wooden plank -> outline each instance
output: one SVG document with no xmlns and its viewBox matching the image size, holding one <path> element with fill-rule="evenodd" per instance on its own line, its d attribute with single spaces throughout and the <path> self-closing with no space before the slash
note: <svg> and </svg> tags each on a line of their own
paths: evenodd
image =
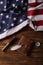
<svg viewBox="0 0 43 65">
<path fill-rule="evenodd" d="M 30 28 L 27 27 L 23 29 L 19 32 L 15 34 L 13 34 L 13 35 L 2 40 L 0 40 L 0 65 L 43 65 L 43 32 L 36 32 L 34 31 Z M 36 47 L 36 45 L 32 51 L 31 55 L 29 56 L 27 56 L 23 55 L 16 51 L 12 51 L 9 49 L 13 46 L 11 46 L 5 51 L 7 52 L 2 52 L 1 50 L 4 46 L 7 42 L 8 43 L 15 35 L 18 39 L 19 40 L 23 34 L 24 35 L 27 37 L 29 37 L 29 39 L 34 39 L 32 40 L 38 41 L 42 44 L 41 45 L 40 47 Z M 18 43 L 18 42 L 19 41 L 15 42 Z"/>
</svg>

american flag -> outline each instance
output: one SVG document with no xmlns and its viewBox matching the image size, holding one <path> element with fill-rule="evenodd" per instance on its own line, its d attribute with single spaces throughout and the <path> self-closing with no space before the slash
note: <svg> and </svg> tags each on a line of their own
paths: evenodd
<svg viewBox="0 0 43 65">
<path fill-rule="evenodd" d="M 20 30 L 27 25 L 27 19 L 28 21 L 27 16 L 27 0 L 0 0 L 0 39 L 2 39 L 6 37 L 15 33 Z"/>
<path fill-rule="evenodd" d="M 43 0 L 28 0 L 28 8 L 27 13 L 28 11 L 27 16 L 29 20 L 29 26 L 36 31 L 43 31 Z"/>
<path fill-rule="evenodd" d="M 43 31 L 43 0 L 0 0 L 0 39 L 2 39 L 17 32 L 27 25 L 27 24 L 33 29 L 36 31 Z"/>
</svg>

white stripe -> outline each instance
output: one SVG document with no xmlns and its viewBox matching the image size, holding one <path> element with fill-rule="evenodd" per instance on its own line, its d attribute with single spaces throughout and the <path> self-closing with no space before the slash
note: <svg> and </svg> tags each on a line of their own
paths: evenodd
<svg viewBox="0 0 43 65">
<path fill-rule="evenodd" d="M 42 6 L 37 9 L 43 9 L 43 4 Z"/>
<path fill-rule="evenodd" d="M 38 21 L 43 20 L 43 15 L 35 15 L 32 20 L 33 21 Z"/>
<path fill-rule="evenodd" d="M 34 10 L 43 8 L 43 3 L 35 7 L 31 7 L 29 8 L 28 6 L 28 12 L 30 10 Z"/>
<path fill-rule="evenodd" d="M 15 33 L 20 30 L 28 24 L 28 20 L 25 21 L 19 25 L 13 28 L 8 30 L 2 34 L 0 34 L 0 39 L 2 39 L 6 37 Z"/>
<path fill-rule="evenodd" d="M 35 0 L 28 0 L 29 3 L 33 3 L 37 1 Z"/>
<path fill-rule="evenodd" d="M 35 0 L 38 2 L 43 2 L 43 0 Z"/>
<path fill-rule="evenodd" d="M 28 5 L 28 11 L 30 9 L 31 10 L 33 8 L 34 11 L 35 9 L 34 8 L 36 7 L 30 7 Z M 35 10 L 40 9 L 43 9 L 43 5 L 41 6 Z"/>
<path fill-rule="evenodd" d="M 43 31 L 43 26 L 38 26 L 37 31 Z"/>
<path fill-rule="evenodd" d="M 27 17 L 33 21 L 38 21 L 43 20 L 43 15 L 37 15 L 33 16 L 29 16 Z"/>
<path fill-rule="evenodd" d="M 43 0 L 28 0 L 29 3 L 39 2 L 43 2 Z"/>
</svg>

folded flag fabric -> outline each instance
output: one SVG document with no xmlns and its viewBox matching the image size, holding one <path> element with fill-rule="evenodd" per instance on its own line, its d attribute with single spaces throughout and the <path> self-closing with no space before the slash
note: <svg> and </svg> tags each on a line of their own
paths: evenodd
<svg viewBox="0 0 43 65">
<path fill-rule="evenodd" d="M 11 35 L 16 32 L 20 30 L 27 25 L 27 19 L 28 21 L 27 16 L 27 0 L 0 0 L 0 39 L 2 39 L 10 35 Z"/>
<path fill-rule="evenodd" d="M 0 39 L 2 39 L 17 32 L 27 25 L 27 24 L 33 29 L 36 31 L 43 31 L 43 0 L 0 0 Z"/>
<path fill-rule="evenodd" d="M 29 20 L 29 26 L 36 31 L 43 31 L 43 0 L 28 0 L 28 5 L 27 16 Z"/>
</svg>

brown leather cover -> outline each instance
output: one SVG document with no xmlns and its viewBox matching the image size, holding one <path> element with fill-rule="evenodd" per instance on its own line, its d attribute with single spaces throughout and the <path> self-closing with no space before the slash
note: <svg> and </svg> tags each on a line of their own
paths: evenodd
<svg viewBox="0 0 43 65">
<path fill-rule="evenodd" d="M 28 38 L 24 36 L 22 36 L 18 43 L 18 45 L 22 45 L 22 47 L 17 50 L 17 51 L 21 53 L 26 54 L 30 51 L 31 47 L 32 47 L 33 41 Z"/>
</svg>

